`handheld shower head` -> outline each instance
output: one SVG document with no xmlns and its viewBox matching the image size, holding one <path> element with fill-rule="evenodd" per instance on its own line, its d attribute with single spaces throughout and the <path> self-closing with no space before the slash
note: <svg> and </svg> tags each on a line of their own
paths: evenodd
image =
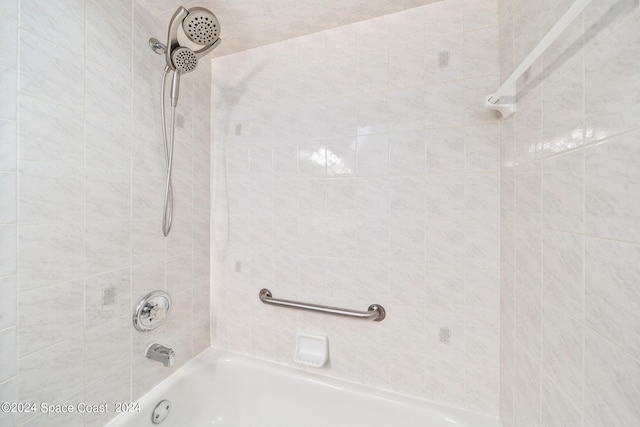
<svg viewBox="0 0 640 427">
<path fill-rule="evenodd" d="M 170 22 L 168 33 L 167 49 L 166 54 L 167 64 L 172 70 L 182 72 L 188 72 L 194 70 L 195 66 L 190 69 L 183 70 L 179 68 L 175 61 L 187 55 L 185 50 L 188 50 L 194 55 L 188 54 L 189 57 L 194 57 L 196 65 L 198 59 L 208 54 L 220 44 L 220 24 L 214 14 L 207 9 L 200 7 L 195 7 L 188 10 L 181 6 L 174 14 Z M 193 43 L 204 47 L 195 51 L 185 46 L 179 44 L 177 34 L 179 25 L 181 24 L 185 35 Z M 180 50 L 183 54 L 174 56 L 175 50 Z M 195 62 L 191 60 L 188 62 Z"/>
<path fill-rule="evenodd" d="M 179 94 L 180 74 L 192 72 L 197 66 L 198 60 L 209 53 L 220 44 L 220 25 L 214 14 L 205 8 L 195 7 L 188 10 L 183 7 L 179 7 L 174 14 L 170 21 L 168 30 L 166 50 L 166 65 L 162 79 L 162 102 L 161 106 L 162 120 L 162 129 L 167 167 L 167 175 L 163 215 L 163 233 L 166 237 L 171 229 L 173 209 L 172 171 L 173 159 L 173 151 L 175 124 L 175 115 Z M 166 94 L 165 89 L 166 81 L 169 71 L 173 71 L 171 91 L 171 131 L 168 139 L 165 112 Z M 178 37 L 178 26 L 182 26 L 186 38 L 192 43 L 203 47 L 196 50 L 180 44 Z M 150 40 L 153 50 L 162 53 L 158 40 Z"/>
<path fill-rule="evenodd" d="M 179 7 L 173 16 L 169 24 L 166 57 L 167 67 L 174 71 L 171 92 L 171 102 L 173 106 L 177 105 L 179 93 L 180 74 L 191 72 L 197 67 L 198 59 L 208 54 L 220 44 L 220 24 L 214 14 L 207 9 L 200 7 L 194 7 L 188 10 L 183 7 Z M 184 33 L 191 42 L 204 47 L 195 51 L 179 43 L 177 34 L 181 23 Z"/>
<path fill-rule="evenodd" d="M 179 47 L 173 51 L 171 55 L 171 62 L 175 68 L 172 81 L 171 94 L 171 105 L 176 107 L 179 96 L 180 77 L 182 73 L 187 73 L 193 71 L 197 66 L 197 58 L 194 52 L 190 49 L 186 47 Z"/>
<path fill-rule="evenodd" d="M 171 56 L 171 60 L 176 70 L 180 73 L 187 73 L 193 71 L 197 66 L 197 58 L 194 52 L 190 49 L 186 47 L 179 47 L 173 51 Z"/>
</svg>

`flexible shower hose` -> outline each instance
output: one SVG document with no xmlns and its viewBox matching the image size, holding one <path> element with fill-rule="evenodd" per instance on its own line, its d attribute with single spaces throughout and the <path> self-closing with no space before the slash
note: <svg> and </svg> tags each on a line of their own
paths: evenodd
<svg viewBox="0 0 640 427">
<path fill-rule="evenodd" d="M 170 137 L 168 140 L 167 135 L 165 109 L 165 93 L 166 79 L 169 71 L 169 67 L 165 67 L 162 79 L 161 92 L 161 104 L 162 126 L 162 130 L 167 170 L 163 214 L 163 222 L 162 227 L 164 236 L 167 237 L 171 229 L 172 221 L 173 206 L 172 183 L 171 179 L 172 175 L 173 151 L 175 127 L 175 113 L 176 107 L 172 105 L 171 110 L 171 118 Z"/>
</svg>

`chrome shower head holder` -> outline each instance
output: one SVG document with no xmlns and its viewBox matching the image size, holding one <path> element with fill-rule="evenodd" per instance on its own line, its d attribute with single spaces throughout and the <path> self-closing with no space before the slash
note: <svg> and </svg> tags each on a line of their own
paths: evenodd
<svg viewBox="0 0 640 427">
<path fill-rule="evenodd" d="M 167 48 L 165 44 L 161 43 L 158 39 L 154 38 L 150 38 L 149 41 L 149 45 L 151 48 L 156 54 L 161 55 L 165 54 Z"/>
</svg>

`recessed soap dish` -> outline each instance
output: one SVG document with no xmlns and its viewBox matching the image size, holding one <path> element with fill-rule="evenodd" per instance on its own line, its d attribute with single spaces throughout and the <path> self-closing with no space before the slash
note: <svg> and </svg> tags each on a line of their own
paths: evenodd
<svg viewBox="0 0 640 427">
<path fill-rule="evenodd" d="M 296 347 L 294 357 L 294 362 L 313 367 L 321 367 L 328 361 L 328 338 L 325 336 L 309 334 L 298 332 L 296 336 Z"/>
</svg>

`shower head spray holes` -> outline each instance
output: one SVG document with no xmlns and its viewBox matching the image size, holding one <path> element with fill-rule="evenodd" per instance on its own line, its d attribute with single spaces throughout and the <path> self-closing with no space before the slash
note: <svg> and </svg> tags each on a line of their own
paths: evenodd
<svg viewBox="0 0 640 427">
<path fill-rule="evenodd" d="M 183 20 L 183 28 L 185 33 L 192 42 L 202 45 L 209 45 L 215 42 L 219 38 L 220 26 L 216 17 L 209 10 L 202 8 L 195 7 L 191 9 L 190 8 L 188 16 Z"/>
<path fill-rule="evenodd" d="M 172 61 L 177 71 L 183 73 L 187 73 L 193 71 L 197 66 L 197 58 L 195 54 L 191 49 L 185 47 L 181 47 L 172 52 Z"/>
</svg>

